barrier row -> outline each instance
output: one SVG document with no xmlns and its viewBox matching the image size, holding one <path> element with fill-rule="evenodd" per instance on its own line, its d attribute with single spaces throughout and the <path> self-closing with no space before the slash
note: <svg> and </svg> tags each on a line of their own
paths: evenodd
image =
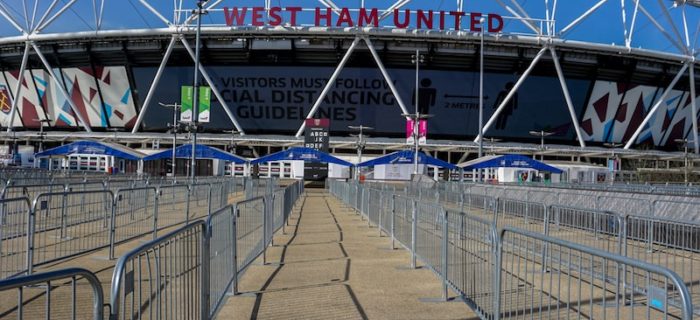
<svg viewBox="0 0 700 320">
<path fill-rule="evenodd" d="M 516 200 L 503 201 L 479 195 L 462 203 L 465 208 L 444 206 L 439 203 L 422 201 L 390 191 L 331 180 L 329 184 L 331 193 L 357 211 L 392 239 L 392 249 L 396 242 L 411 252 L 411 265 L 416 267 L 420 261 L 443 280 L 443 298 L 448 298 L 448 288 L 452 288 L 482 319 L 521 318 L 567 318 L 571 317 L 602 318 L 637 318 L 656 319 L 670 317 L 690 319 L 694 316 L 691 294 L 681 276 L 667 268 L 618 254 L 629 245 L 618 240 L 616 230 L 626 231 L 625 220 L 613 219 L 605 212 L 595 216 L 563 207 L 549 207 Z M 594 248 L 578 243 L 582 235 L 593 240 L 583 244 L 595 244 Z M 610 250 L 601 250 L 601 246 L 608 246 Z M 639 227 L 640 223 L 634 222 L 633 227 Z"/>
<path fill-rule="evenodd" d="M 635 193 L 616 191 L 585 189 L 568 189 L 560 186 L 538 187 L 514 185 L 494 185 L 467 183 L 442 183 L 438 185 L 438 190 L 432 189 L 424 189 L 411 185 L 406 189 L 412 196 L 433 197 L 439 192 L 441 196 L 445 197 L 451 194 L 457 196 L 462 193 L 466 193 L 515 198 L 533 202 L 539 202 L 549 205 L 566 205 L 601 210 L 608 210 L 623 214 L 650 215 L 681 220 L 695 220 L 700 218 L 700 197 L 693 195 L 664 195 L 644 193 Z"/>
<path fill-rule="evenodd" d="M 595 209 L 560 205 L 550 205 L 507 198 L 490 197 L 471 193 L 465 193 L 455 199 L 450 197 L 441 196 L 440 204 L 476 215 L 493 222 L 498 228 L 510 226 L 572 242 L 608 252 L 662 266 L 675 272 L 682 277 L 687 284 L 696 305 L 700 305 L 700 231 L 700 224 L 694 222 L 673 220 L 665 218 L 646 215 L 624 214 Z"/>
<path fill-rule="evenodd" d="M 242 191 L 242 179 L 231 179 L 228 182 L 186 185 L 169 185 L 157 187 L 143 187 L 117 190 L 69 191 L 39 193 L 31 202 L 27 197 L 0 200 L 0 279 L 24 273 L 31 274 L 36 266 L 49 263 L 102 248 L 109 248 L 109 259 L 113 258 L 116 245 L 144 235 L 152 234 L 155 239 L 159 230 L 182 223 L 187 223 L 198 217 L 204 217 L 211 211 L 225 206 L 236 192 Z"/>
<path fill-rule="evenodd" d="M 223 208 L 211 214 L 206 221 L 197 221 L 131 251 L 120 258 L 114 270 L 110 303 L 111 319 L 173 318 L 202 319 L 213 318 L 229 294 L 238 294 L 238 283 L 240 278 L 254 261 L 262 255 L 264 264 L 266 248 L 272 243 L 273 234 L 284 225 L 291 214 L 295 203 L 303 192 L 303 182 L 299 181 L 281 191 L 250 199 Z"/>
<path fill-rule="evenodd" d="M 265 250 L 272 242 L 273 233 L 283 228 L 304 189 L 303 182 L 299 181 L 283 189 L 225 206 L 209 214 L 206 219 L 199 219 L 141 245 L 120 257 L 115 266 L 111 281 L 109 306 L 105 305 L 100 283 L 92 272 L 81 269 L 67 269 L 0 280 L 0 290 L 5 295 L 14 289 L 19 302 L 14 310 L 33 310 L 32 318 L 86 318 L 103 319 L 106 310 L 110 319 L 161 319 L 165 318 L 206 319 L 213 318 L 229 294 L 238 294 L 238 280 L 255 260 L 262 255 L 264 260 Z M 22 293 L 32 289 L 31 284 L 47 284 L 46 294 L 35 297 L 25 297 Z M 62 289 L 71 292 L 70 300 L 61 300 L 60 306 L 51 300 L 51 292 L 61 292 Z M 77 286 L 73 284 L 86 279 L 91 286 Z M 80 308 L 88 301 L 92 301 L 93 309 Z M 73 282 L 58 281 L 67 279 Z"/>
</svg>

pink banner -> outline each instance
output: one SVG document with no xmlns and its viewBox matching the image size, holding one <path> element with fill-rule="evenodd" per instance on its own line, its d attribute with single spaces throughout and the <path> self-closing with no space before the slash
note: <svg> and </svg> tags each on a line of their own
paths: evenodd
<svg viewBox="0 0 700 320">
<path fill-rule="evenodd" d="M 419 144 L 425 144 L 427 141 L 427 120 L 422 118 L 419 122 L 418 128 Z M 407 144 L 413 144 L 414 142 L 413 138 L 414 120 L 410 119 L 406 123 L 406 136 Z"/>
</svg>

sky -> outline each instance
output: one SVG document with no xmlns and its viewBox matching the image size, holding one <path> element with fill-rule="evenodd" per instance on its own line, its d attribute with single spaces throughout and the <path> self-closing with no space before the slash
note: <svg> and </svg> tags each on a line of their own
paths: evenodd
<svg viewBox="0 0 700 320">
<path fill-rule="evenodd" d="M 167 26 L 158 17 L 149 11 L 137 0 L 78 0 L 66 12 L 40 32 L 45 33 L 52 33 L 96 30 L 98 23 L 101 30 L 159 28 Z M 608 0 L 603 5 L 579 25 L 562 37 L 570 41 L 583 41 L 607 44 L 624 45 L 625 41 L 621 0 Z M 640 10 L 636 19 L 631 47 L 676 53 L 681 52 L 654 25 Z M 673 26 L 677 29 L 681 43 L 685 41 L 681 7 L 675 7 L 672 0 L 640 0 L 641 4 L 658 23 L 665 29 L 672 38 L 677 39 Z M 51 0 L 0 0 L 7 12 L 25 29 L 31 29 L 41 18 L 52 2 Z M 464 0 L 464 11 L 501 14 L 507 20 L 504 32 L 514 34 L 534 34 L 527 28 L 519 21 L 507 18 L 514 16 L 494 0 Z M 591 0 L 558 0 L 555 19 L 556 30 L 561 30 L 598 2 Z M 223 0 L 216 10 L 212 10 L 202 23 L 213 25 L 224 25 L 223 7 L 243 7 L 264 6 L 264 0 Z M 501 0 L 513 8 L 515 3 L 522 7 L 533 19 L 546 20 L 546 4 L 553 9 L 555 0 Z M 444 10 L 448 11 L 456 9 L 456 0 L 412 0 L 404 9 Z M 689 40 L 691 47 L 698 47 L 697 31 L 700 26 L 700 8 L 687 7 L 685 11 L 688 20 Z M 179 4 L 181 0 L 145 0 L 157 10 L 167 19 L 172 20 L 175 16 L 174 8 Z M 296 6 L 312 8 L 324 6 L 317 0 L 272 0 L 272 5 L 281 7 Z M 17 36 L 20 32 L 4 19 L 0 18 L 0 37 Z M 379 0 L 365 0 L 365 7 L 383 9 L 387 8 L 395 1 Z M 635 7 L 635 0 L 624 0 L 627 14 L 626 23 L 630 27 Z M 362 0 L 334 0 L 339 7 L 358 8 L 362 5 Z M 51 10 L 49 17 L 70 0 L 58 0 L 58 5 Z M 190 10 L 195 7 L 195 0 L 184 1 L 183 8 Z M 660 5 L 664 5 L 669 9 L 670 17 L 666 18 Z M 95 13 L 104 12 L 102 20 L 98 21 Z"/>
</svg>

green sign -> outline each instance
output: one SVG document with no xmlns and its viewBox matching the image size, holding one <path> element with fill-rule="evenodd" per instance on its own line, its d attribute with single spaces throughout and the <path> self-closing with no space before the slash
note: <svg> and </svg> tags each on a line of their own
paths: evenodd
<svg viewBox="0 0 700 320">
<path fill-rule="evenodd" d="M 192 86 L 182 86 L 181 91 L 181 122 L 193 122 L 193 111 L 194 107 L 193 100 L 194 91 Z M 211 98 L 211 87 L 200 86 L 199 89 L 198 121 L 208 123 L 210 120 Z"/>
<path fill-rule="evenodd" d="M 206 123 L 210 122 L 210 113 L 211 105 L 210 107 L 211 97 L 211 87 L 200 86 L 199 89 L 199 104 L 198 109 L 199 112 L 198 121 Z"/>
<path fill-rule="evenodd" d="M 192 86 L 182 86 L 181 91 L 181 117 L 180 121 L 185 122 L 193 122 L 192 116 L 193 108 L 193 93 L 194 91 Z"/>
</svg>

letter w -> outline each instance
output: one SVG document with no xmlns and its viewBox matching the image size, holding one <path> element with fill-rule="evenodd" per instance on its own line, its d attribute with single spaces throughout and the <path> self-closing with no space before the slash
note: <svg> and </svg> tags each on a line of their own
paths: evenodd
<svg viewBox="0 0 700 320">
<path fill-rule="evenodd" d="M 239 13 L 238 7 L 234 7 L 231 11 L 228 7 L 224 7 L 224 13 L 226 21 L 226 26 L 240 26 L 244 24 L 246 13 L 247 15 L 247 8 L 242 8 Z"/>
</svg>

